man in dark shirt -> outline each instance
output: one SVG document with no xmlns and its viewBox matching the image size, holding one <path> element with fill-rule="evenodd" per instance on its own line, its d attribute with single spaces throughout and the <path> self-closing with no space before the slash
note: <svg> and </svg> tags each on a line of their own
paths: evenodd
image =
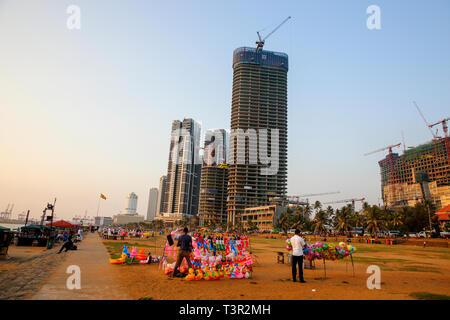
<svg viewBox="0 0 450 320">
<path fill-rule="evenodd" d="M 188 235 L 188 229 L 186 226 L 183 230 L 184 234 L 180 236 L 180 237 L 178 241 L 177 247 L 181 247 L 178 253 L 176 264 L 175 264 L 173 276 L 174 276 L 178 273 L 177 269 L 181 264 L 184 258 L 185 258 L 190 269 L 192 266 L 190 259 L 190 255 L 192 250 L 192 239 L 190 235 Z"/>
</svg>

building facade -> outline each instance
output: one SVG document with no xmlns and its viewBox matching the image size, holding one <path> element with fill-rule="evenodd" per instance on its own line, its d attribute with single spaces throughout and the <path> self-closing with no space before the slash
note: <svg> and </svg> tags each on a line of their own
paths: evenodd
<svg viewBox="0 0 450 320">
<path fill-rule="evenodd" d="M 278 222 L 279 217 L 282 212 L 286 210 L 286 207 L 280 206 L 274 204 L 270 205 L 258 207 L 254 207 L 246 208 L 242 216 L 242 221 L 244 228 L 248 227 L 250 221 L 255 224 L 258 228 L 258 230 L 265 231 L 272 231 Z"/>
<path fill-rule="evenodd" d="M 226 224 L 227 220 L 227 196 L 228 174 L 228 168 L 226 164 L 228 144 L 228 137 L 227 132 L 223 129 L 209 130 L 205 133 L 205 142 L 201 180 L 199 215 L 198 214 L 200 226 L 205 226 L 221 224 Z"/>
<path fill-rule="evenodd" d="M 148 221 L 152 221 L 156 217 L 156 213 L 158 200 L 159 193 L 158 195 L 158 189 L 156 188 L 150 188 L 149 194 L 149 198 L 147 214 L 146 220 Z"/>
<path fill-rule="evenodd" d="M 198 212 L 201 171 L 202 164 L 200 157 L 200 138 L 201 128 L 200 124 L 192 119 L 184 119 L 183 121 L 175 120 L 172 124 L 172 130 L 168 166 L 166 185 L 163 208 L 161 215 L 165 217 L 188 218 L 195 216 Z"/>
<path fill-rule="evenodd" d="M 113 218 L 109 217 L 95 217 L 95 220 L 94 225 L 97 226 L 109 226 L 113 224 Z"/>
<path fill-rule="evenodd" d="M 130 223 L 137 223 L 144 222 L 144 216 L 138 215 L 137 213 L 135 214 L 118 214 L 113 216 L 113 224 L 122 225 Z"/>
<path fill-rule="evenodd" d="M 449 156 L 446 149 L 445 139 L 436 139 L 430 142 L 411 149 L 407 150 L 400 156 L 396 153 L 392 153 L 392 166 L 388 155 L 379 162 L 381 178 L 381 190 L 384 203 L 387 207 L 406 206 L 411 206 L 425 198 L 432 201 L 438 209 L 450 204 L 450 165 Z"/>
<path fill-rule="evenodd" d="M 135 214 L 137 209 L 137 206 L 138 196 L 133 192 L 126 197 L 125 214 Z"/>
<path fill-rule="evenodd" d="M 287 84 L 288 58 L 287 54 L 243 47 L 236 49 L 233 56 L 233 80 L 230 141 L 228 162 L 228 222 L 233 224 L 240 218 L 246 208 L 268 205 L 270 197 L 285 197 L 287 186 Z M 270 165 L 261 163 L 262 156 L 270 153 L 273 158 Z M 267 132 L 267 149 L 261 149 L 262 132 Z M 276 166 L 276 171 L 269 174 L 263 171 L 270 166 Z M 240 143 L 236 133 L 240 130 L 246 135 Z M 245 163 L 239 162 L 239 157 L 245 157 Z M 256 133 L 257 138 L 253 137 L 252 133 Z M 241 148 L 243 140 L 245 147 Z M 256 152 L 256 157 L 252 154 Z M 258 143 L 258 147 L 254 144 Z"/>
<path fill-rule="evenodd" d="M 161 210 L 163 209 L 164 205 L 164 198 L 166 186 L 166 179 L 167 177 L 165 175 L 160 177 L 160 181 L 159 185 L 157 203 L 156 212 L 156 216 L 160 216 L 161 214 Z"/>
</svg>

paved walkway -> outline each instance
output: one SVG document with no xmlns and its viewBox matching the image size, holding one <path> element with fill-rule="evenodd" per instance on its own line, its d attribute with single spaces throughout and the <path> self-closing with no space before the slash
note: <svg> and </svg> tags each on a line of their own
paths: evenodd
<svg viewBox="0 0 450 320">
<path fill-rule="evenodd" d="M 43 287 L 31 298 L 34 300 L 74 300 L 129 299 L 129 297 L 119 289 L 116 276 L 118 271 L 109 262 L 109 255 L 101 240 L 96 233 L 85 233 L 84 239 L 76 251 L 69 251 L 63 262 L 55 269 L 44 283 Z M 81 273 L 81 289 L 77 289 L 69 290 L 66 285 L 67 279 L 71 274 L 66 273 L 67 268 L 72 265 L 76 265 L 80 267 Z"/>
</svg>

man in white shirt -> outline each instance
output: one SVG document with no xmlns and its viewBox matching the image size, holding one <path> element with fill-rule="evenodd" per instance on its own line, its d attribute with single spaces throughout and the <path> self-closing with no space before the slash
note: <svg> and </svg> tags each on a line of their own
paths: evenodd
<svg viewBox="0 0 450 320">
<path fill-rule="evenodd" d="M 298 229 L 296 229 L 295 234 L 290 240 L 293 249 L 292 258 L 292 270 L 293 282 L 296 282 L 297 266 L 298 263 L 299 273 L 299 278 L 301 283 L 305 283 L 303 276 L 303 247 L 307 245 L 306 244 L 303 238 L 299 236 L 300 232 Z"/>
</svg>

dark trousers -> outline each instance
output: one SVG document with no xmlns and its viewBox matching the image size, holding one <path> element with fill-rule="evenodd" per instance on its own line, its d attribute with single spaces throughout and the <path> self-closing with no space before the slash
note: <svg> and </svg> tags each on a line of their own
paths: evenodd
<svg viewBox="0 0 450 320">
<path fill-rule="evenodd" d="M 73 243 L 67 242 L 65 243 L 64 243 L 62 247 L 60 249 L 58 253 L 60 253 L 64 248 L 66 253 L 67 251 L 72 249 L 73 245 Z"/>
<path fill-rule="evenodd" d="M 292 272 L 293 280 L 296 281 L 297 269 L 297 263 L 298 265 L 299 273 L 299 277 L 300 281 L 304 281 L 303 276 L 303 255 L 301 256 L 292 256 Z"/>
</svg>

